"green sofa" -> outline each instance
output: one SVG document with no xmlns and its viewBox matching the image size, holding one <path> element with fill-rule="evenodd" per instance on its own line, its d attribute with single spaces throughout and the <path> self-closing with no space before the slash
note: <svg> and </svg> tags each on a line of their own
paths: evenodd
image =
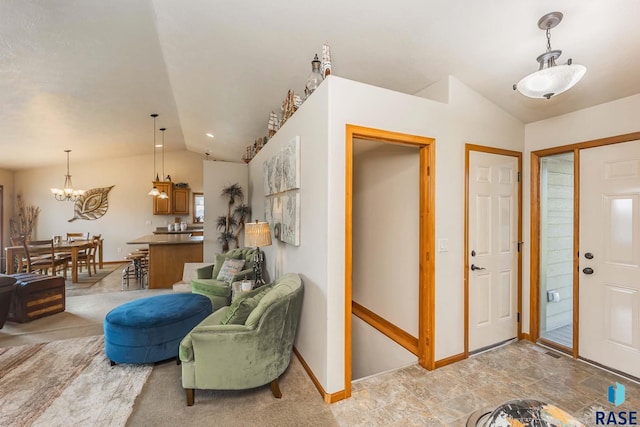
<svg viewBox="0 0 640 427">
<path fill-rule="evenodd" d="M 255 248 L 236 248 L 225 253 L 216 255 L 215 262 L 208 266 L 200 268 L 196 270 L 196 278 L 191 280 L 190 284 L 192 292 L 210 297 L 212 303 L 212 307 L 214 311 L 223 306 L 229 306 L 231 298 L 231 283 L 237 281 L 253 279 L 254 274 L 253 267 L 253 261 L 256 250 Z M 228 282 L 216 280 L 224 262 L 225 258 L 238 259 L 245 259 L 245 264 L 242 271 L 239 272 Z"/>
<path fill-rule="evenodd" d="M 273 283 L 248 292 L 246 296 L 237 298 L 231 306 L 222 307 L 206 318 L 181 341 L 179 353 L 182 370 L 182 384 L 185 389 L 188 407 L 194 404 L 195 389 L 236 390 L 254 388 L 270 383 L 273 395 L 277 398 L 281 397 L 277 378 L 285 371 L 289 364 L 302 306 L 303 286 L 300 276 L 289 272 Z M 232 313 L 236 308 L 235 315 L 243 309 L 247 311 L 234 321 Z M 220 324 L 227 319 L 228 324 Z"/>
</svg>

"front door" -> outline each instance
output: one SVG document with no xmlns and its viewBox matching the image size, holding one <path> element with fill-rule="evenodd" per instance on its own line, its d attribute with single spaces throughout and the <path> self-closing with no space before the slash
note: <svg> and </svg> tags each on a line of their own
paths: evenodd
<svg viewBox="0 0 640 427">
<path fill-rule="evenodd" d="M 579 264 L 579 353 L 581 357 L 640 378 L 640 140 L 618 144 L 580 150 L 580 235 Z"/>
<path fill-rule="evenodd" d="M 503 342 L 516 337 L 518 333 L 517 315 L 518 281 L 518 227 L 519 209 L 518 158 L 514 156 L 475 151 L 469 151 L 468 200 L 468 275 L 468 350 L 471 352 Z"/>
</svg>

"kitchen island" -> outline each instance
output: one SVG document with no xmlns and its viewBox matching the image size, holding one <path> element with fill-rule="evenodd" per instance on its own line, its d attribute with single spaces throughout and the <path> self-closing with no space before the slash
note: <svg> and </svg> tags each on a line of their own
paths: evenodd
<svg viewBox="0 0 640 427">
<path fill-rule="evenodd" d="M 149 249 L 149 269 L 148 278 L 149 288 L 171 288 L 174 283 L 179 282 L 182 278 L 184 263 L 191 262 L 203 262 L 203 236 L 191 236 L 187 234 L 156 234 L 154 235 L 146 235 L 125 243 L 132 245 L 148 245 Z"/>
</svg>

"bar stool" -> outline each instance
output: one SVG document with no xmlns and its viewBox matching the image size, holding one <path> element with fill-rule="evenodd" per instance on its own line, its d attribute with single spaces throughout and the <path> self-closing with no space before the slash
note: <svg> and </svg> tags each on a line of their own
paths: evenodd
<svg viewBox="0 0 640 427">
<path fill-rule="evenodd" d="M 139 289 L 143 289 L 147 287 L 148 279 L 148 254 L 144 251 L 138 251 L 131 253 L 124 258 L 132 261 L 123 269 L 122 276 L 122 289 L 125 290 L 125 285 L 128 290 L 129 288 L 131 278 L 135 279 L 140 285 Z"/>
</svg>

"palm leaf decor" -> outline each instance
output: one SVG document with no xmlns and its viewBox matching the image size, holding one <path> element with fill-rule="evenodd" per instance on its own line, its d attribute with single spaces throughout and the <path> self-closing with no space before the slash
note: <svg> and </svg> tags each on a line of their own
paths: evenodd
<svg viewBox="0 0 640 427">
<path fill-rule="evenodd" d="M 108 192 L 115 186 L 110 186 L 111 187 L 96 188 L 85 191 L 82 195 L 79 196 L 75 203 L 74 210 L 74 217 L 68 220 L 68 223 L 78 219 L 91 220 L 95 220 L 103 216 L 108 211 Z"/>
</svg>

